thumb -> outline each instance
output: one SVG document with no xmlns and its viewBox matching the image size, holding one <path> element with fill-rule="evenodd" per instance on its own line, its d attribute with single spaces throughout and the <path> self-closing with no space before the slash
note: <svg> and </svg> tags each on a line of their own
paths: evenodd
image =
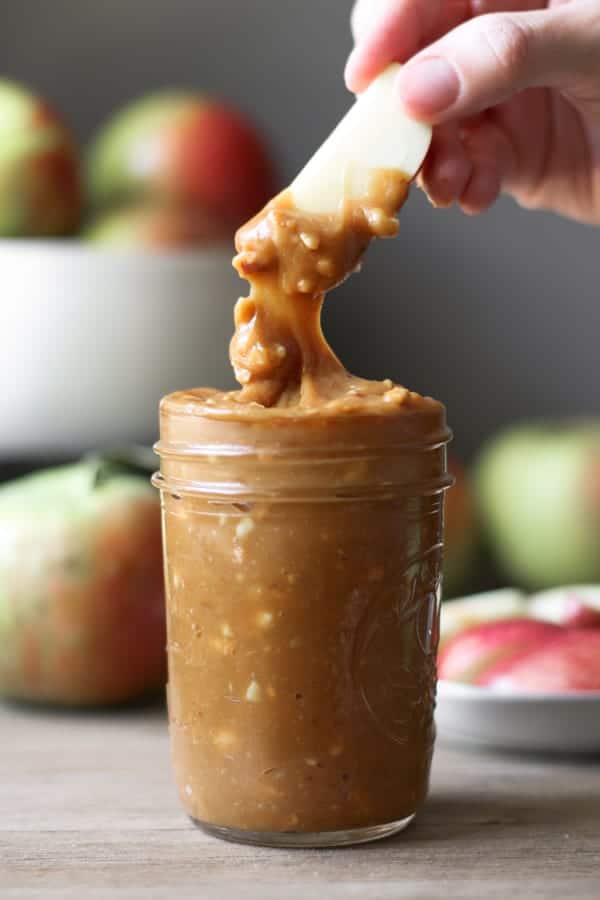
<svg viewBox="0 0 600 900">
<path fill-rule="evenodd" d="M 584 1 L 580 4 L 569 4 L 548 10 L 507 14 L 499 13 L 477 17 L 459 26 L 412 58 L 399 73 L 398 89 L 403 103 L 409 113 L 416 118 L 435 123 L 475 114 L 500 102 L 526 88 L 536 86 L 552 86 L 566 89 L 572 84 L 578 84 L 596 69 L 595 80 L 598 80 L 598 57 L 600 41 L 600 29 L 597 2 L 589 3 Z"/>
</svg>

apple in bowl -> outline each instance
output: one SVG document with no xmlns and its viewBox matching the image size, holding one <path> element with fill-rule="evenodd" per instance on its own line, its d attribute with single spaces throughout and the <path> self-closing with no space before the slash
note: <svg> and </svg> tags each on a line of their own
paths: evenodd
<svg viewBox="0 0 600 900">
<path fill-rule="evenodd" d="M 73 138 L 60 117 L 44 100 L 21 85 L 0 78 L 0 238 L 51 237 L 72 233 L 78 226 L 81 214 L 82 198 L 79 161 Z"/>
<path fill-rule="evenodd" d="M 83 235 L 85 242 L 99 246 L 120 249 L 189 249 L 201 247 L 206 248 L 217 245 L 229 246 L 231 231 L 228 225 L 215 216 L 189 206 L 162 203 L 158 204 L 139 204 L 110 211 L 102 214 L 88 226 Z"/>
<path fill-rule="evenodd" d="M 276 183 L 274 168 L 264 142 L 257 130 L 238 110 L 216 99 L 198 93 L 162 91 L 132 102 L 115 115 L 98 134 L 90 150 L 87 172 L 92 201 L 99 210 L 139 201 L 165 201 L 194 207 L 227 223 L 231 232 L 263 206 L 274 192 Z"/>
</svg>

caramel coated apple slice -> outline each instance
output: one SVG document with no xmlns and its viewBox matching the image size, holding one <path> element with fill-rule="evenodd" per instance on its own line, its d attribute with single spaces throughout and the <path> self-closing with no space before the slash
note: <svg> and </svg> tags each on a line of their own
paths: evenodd
<svg viewBox="0 0 600 900">
<path fill-rule="evenodd" d="M 306 213 L 327 215 L 335 213 L 343 203 L 367 195 L 374 171 L 378 170 L 399 171 L 410 181 L 418 174 L 430 146 L 432 134 L 431 127 L 409 117 L 403 110 L 394 92 L 394 82 L 401 65 L 392 64 L 372 82 L 298 175 L 290 187 L 295 206 Z"/>
</svg>

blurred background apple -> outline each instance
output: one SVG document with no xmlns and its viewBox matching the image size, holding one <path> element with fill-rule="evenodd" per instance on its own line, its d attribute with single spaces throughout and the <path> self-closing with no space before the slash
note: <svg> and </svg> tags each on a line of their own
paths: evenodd
<svg viewBox="0 0 600 900">
<path fill-rule="evenodd" d="M 592 421 L 580 423 L 564 423 L 522 426 L 502 432 L 486 445 L 477 464 L 476 481 L 482 520 L 493 554 L 505 577 L 518 584 L 532 588 L 600 581 L 600 423 Z"/>
<path fill-rule="evenodd" d="M 135 699 L 163 686 L 166 671 L 163 579 L 159 500 L 149 483 L 147 469 L 135 475 L 123 470 L 122 464 L 109 459 L 89 459 L 76 464 L 38 472 L 0 487 L 1 552 L 0 557 L 0 697 L 71 706 L 105 705 Z"/>
<path fill-rule="evenodd" d="M 142 204 L 129 206 L 99 215 L 85 230 L 82 238 L 93 244 L 118 248 L 183 248 L 206 247 L 212 244 L 222 244 L 231 240 L 231 229 L 225 222 L 211 214 L 183 204 L 164 203 Z"/>
<path fill-rule="evenodd" d="M 82 206 L 82 198 L 78 157 L 72 136 L 56 112 L 40 97 L 18 84 L 2 79 L 0 83 L 0 237 L 57 236 L 73 232 L 79 224 Z"/>
<path fill-rule="evenodd" d="M 236 109 L 210 97 L 192 93 L 160 92 L 135 101 L 120 111 L 103 127 L 93 142 L 89 155 L 88 178 L 92 201 L 99 208 L 140 200 L 159 199 L 194 207 L 212 218 L 228 224 L 231 232 L 260 209 L 277 189 L 274 169 L 263 140 L 253 125 Z"/>
</svg>

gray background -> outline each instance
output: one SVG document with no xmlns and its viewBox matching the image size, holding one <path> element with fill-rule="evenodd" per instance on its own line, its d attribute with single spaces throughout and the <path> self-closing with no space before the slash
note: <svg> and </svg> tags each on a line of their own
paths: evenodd
<svg viewBox="0 0 600 900">
<path fill-rule="evenodd" d="M 458 451 L 468 456 L 493 429 L 513 419 L 594 412 L 600 409 L 599 353 L 600 319 L 600 232 L 547 215 L 524 212 L 506 199 L 485 216 L 470 220 L 456 211 L 434 211 L 416 190 L 403 216 L 401 237 L 394 243 L 381 243 L 371 251 L 362 274 L 345 285 L 328 304 L 325 327 L 337 351 L 354 371 L 373 377 L 388 376 L 446 401 Z M 131 0 L 2 0 L 0 18 L 0 66 L 2 74 L 26 81 L 54 99 L 83 139 L 123 101 L 160 86 L 193 86 L 222 95 L 239 104 L 262 124 L 280 161 L 283 178 L 292 176 L 350 103 L 340 74 L 351 43 L 348 22 L 350 3 L 343 0 Z"/>
</svg>

